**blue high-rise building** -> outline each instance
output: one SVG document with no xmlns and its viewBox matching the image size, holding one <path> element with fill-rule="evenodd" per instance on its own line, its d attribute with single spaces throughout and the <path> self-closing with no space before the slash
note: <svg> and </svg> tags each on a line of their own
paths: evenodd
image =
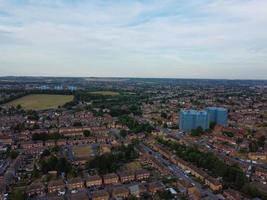
<svg viewBox="0 0 267 200">
<path fill-rule="evenodd" d="M 180 121 L 179 126 L 182 131 L 187 131 L 185 132 L 192 130 L 194 126 L 195 121 L 194 116 L 195 111 L 193 110 L 181 110 L 180 113 Z"/>
<path fill-rule="evenodd" d="M 195 126 L 194 129 L 199 128 L 197 127 L 201 127 L 203 130 L 207 130 L 209 127 L 209 117 L 207 112 L 205 111 L 198 111 L 196 114 Z"/>
<path fill-rule="evenodd" d="M 213 122 L 219 125 L 226 127 L 228 123 L 228 113 L 227 109 L 220 107 L 210 107 L 206 108 L 207 113 L 208 111 L 209 117 L 209 121 L 212 122 Z"/>
<path fill-rule="evenodd" d="M 194 110 L 181 110 L 180 113 L 180 119 L 179 124 L 180 130 L 185 131 L 183 132 L 188 132 L 199 127 L 200 127 L 204 130 L 210 129 L 209 128 L 210 122 L 213 122 L 219 125 L 226 126 L 227 126 L 228 116 L 228 114 L 227 109 L 219 107 L 209 107 L 204 110 L 200 111 Z"/>
<path fill-rule="evenodd" d="M 181 110 L 180 115 L 180 124 L 179 122 L 180 130 L 181 130 L 185 132 L 191 131 L 193 129 L 200 127 L 204 130 L 208 129 L 209 127 L 208 118 L 209 120 L 208 113 L 205 111 L 187 110 Z"/>
</svg>

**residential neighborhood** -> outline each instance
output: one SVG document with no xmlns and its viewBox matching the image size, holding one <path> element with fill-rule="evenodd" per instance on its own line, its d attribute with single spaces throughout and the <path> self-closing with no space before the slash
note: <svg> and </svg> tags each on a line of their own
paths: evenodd
<svg viewBox="0 0 267 200">
<path fill-rule="evenodd" d="M 36 90 L 40 85 L 25 85 L 24 96 L 38 94 L 44 98 L 51 94 L 60 96 L 73 95 L 73 100 L 55 108 L 30 109 L 22 104 L 13 104 L 11 100 L 1 105 L 0 114 L 0 148 L 1 152 L 0 169 L 0 183 L 1 199 L 28 199 L 32 200 L 61 199 L 97 200 L 120 199 L 164 199 L 217 200 L 230 199 L 235 200 L 256 198 L 261 199 L 267 199 L 267 146 L 266 142 L 267 120 L 267 88 L 265 83 L 261 85 L 249 82 L 235 82 L 230 85 L 221 81 L 219 87 L 212 83 L 197 84 L 192 80 L 190 85 L 184 82 L 153 81 L 130 80 L 117 82 L 91 81 L 91 88 L 84 88 L 85 83 L 81 81 L 75 86 L 75 90 L 55 90 L 52 86 L 48 89 Z M 16 92 L 9 89 L 2 91 L 8 94 Z M 1 89 L 6 88 L 7 81 L 1 83 Z"/>
</svg>

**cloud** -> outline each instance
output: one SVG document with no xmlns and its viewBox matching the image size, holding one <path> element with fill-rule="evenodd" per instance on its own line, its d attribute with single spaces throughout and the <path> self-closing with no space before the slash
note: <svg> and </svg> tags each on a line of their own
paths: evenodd
<svg viewBox="0 0 267 200">
<path fill-rule="evenodd" d="M 218 77 L 223 78 L 232 77 L 232 68 L 234 68 L 236 78 L 243 78 L 250 77 L 248 69 L 253 69 L 255 78 L 267 78 L 267 53 L 265 49 L 267 42 L 267 0 L 233 0 L 227 1 L 217 0 L 213 1 L 209 0 L 194 1 L 186 0 L 177 1 L 173 0 L 162 1 L 158 0 L 122 1 L 98 1 L 44 0 L 40 1 L 28 0 L 0 0 L 0 67 L 5 74 L 0 75 L 62 75 L 91 76 L 100 75 L 104 76 L 181 77 Z M 221 71 L 221 77 L 216 72 Z"/>
</svg>

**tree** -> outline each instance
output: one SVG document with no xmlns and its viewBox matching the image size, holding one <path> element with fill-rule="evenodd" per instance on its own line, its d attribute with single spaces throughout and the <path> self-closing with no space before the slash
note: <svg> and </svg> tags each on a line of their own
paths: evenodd
<svg viewBox="0 0 267 200">
<path fill-rule="evenodd" d="M 234 137 L 234 133 L 229 131 L 223 131 L 222 134 L 229 137 Z"/>
<path fill-rule="evenodd" d="M 90 137 L 91 136 L 91 132 L 88 130 L 84 130 L 83 133 L 84 137 Z"/>
<path fill-rule="evenodd" d="M 21 103 L 20 105 L 19 103 L 16 107 L 16 109 L 20 110 L 21 109 L 22 109 Z"/>
<path fill-rule="evenodd" d="M 38 178 L 39 176 L 39 170 L 38 170 L 36 165 L 34 165 L 33 171 L 32 174 L 33 179 L 34 178 Z"/>
<path fill-rule="evenodd" d="M 245 175 L 243 171 L 237 166 L 230 166 L 225 163 L 218 158 L 213 154 L 211 153 L 207 153 L 199 151 L 197 148 L 192 147 L 188 147 L 184 145 L 178 144 L 180 143 L 165 140 L 161 138 L 158 138 L 157 141 L 167 147 L 168 147 L 176 153 L 178 157 L 193 164 L 197 167 L 206 169 L 210 175 L 214 176 L 215 177 L 222 177 L 225 184 L 235 189 L 239 189 L 243 187 L 242 186 L 248 182 L 248 180 Z"/>
<path fill-rule="evenodd" d="M 13 189 L 11 192 L 10 197 L 9 195 L 10 199 L 11 200 L 26 200 L 26 196 L 25 192 L 21 189 Z"/>
<path fill-rule="evenodd" d="M 162 200 L 172 200 L 174 197 L 169 190 L 166 190 L 162 191 L 158 191 L 155 196 L 155 199 Z"/>
<path fill-rule="evenodd" d="M 138 200 L 138 198 L 134 196 L 130 195 L 132 196 L 127 197 L 127 200 Z"/>
<path fill-rule="evenodd" d="M 27 113 L 28 116 L 26 117 L 30 120 L 37 120 L 35 121 L 39 120 L 39 117 L 37 112 L 33 110 L 29 110 Z"/>
<path fill-rule="evenodd" d="M 191 133 L 192 136 L 201 136 L 199 135 L 203 134 L 203 130 L 202 127 L 197 127 L 197 128 L 192 130 Z"/>
<path fill-rule="evenodd" d="M 56 170 L 59 172 L 63 172 L 67 174 L 72 170 L 72 167 L 70 163 L 64 158 L 59 158 L 56 165 Z"/>
<path fill-rule="evenodd" d="M 77 121 L 73 123 L 73 126 L 76 127 L 82 127 L 82 123 L 78 121 Z"/>
<path fill-rule="evenodd" d="M 127 136 L 127 131 L 123 129 L 121 130 L 120 131 L 120 136 L 124 138 Z"/>
<path fill-rule="evenodd" d="M 19 154 L 17 151 L 13 150 L 12 149 L 9 153 L 9 155 L 11 159 L 15 159 Z"/>
<path fill-rule="evenodd" d="M 138 121 L 131 117 L 130 116 L 124 115 L 125 116 L 120 116 L 119 119 L 120 123 L 123 123 L 121 124 L 126 125 L 129 129 L 135 133 L 141 132 L 152 133 L 150 132 L 154 129 L 150 124 L 146 123 L 139 123 Z"/>
<path fill-rule="evenodd" d="M 50 157 L 46 159 L 42 159 L 40 162 L 41 169 L 43 173 L 47 173 L 48 171 L 55 170 L 59 172 L 57 173 L 63 172 L 67 174 L 68 173 L 72 170 L 72 167 L 70 163 L 64 157 L 58 158 L 54 156 L 50 156 Z"/>
<path fill-rule="evenodd" d="M 45 149 L 41 155 L 41 157 L 45 157 L 50 155 L 51 154 L 49 150 L 47 149 Z"/>
<path fill-rule="evenodd" d="M 249 145 L 249 151 L 252 152 L 257 152 L 258 150 L 258 145 L 256 141 L 251 141 Z"/>
<path fill-rule="evenodd" d="M 265 143 L 265 139 L 266 139 L 264 135 L 262 135 L 262 136 L 258 138 L 257 143 L 259 147 L 264 147 Z"/>
<path fill-rule="evenodd" d="M 53 140 L 57 140 L 63 137 L 63 136 L 58 133 L 46 134 L 48 133 L 34 133 L 32 136 L 32 140 L 34 141 L 43 140 L 41 141 L 51 140 L 49 139 Z"/>
<path fill-rule="evenodd" d="M 57 146 L 52 147 L 51 151 L 54 152 L 59 152 L 60 148 L 60 147 L 56 145 Z"/>
<path fill-rule="evenodd" d="M 152 198 L 152 196 L 148 193 L 146 192 L 142 194 L 140 198 L 142 200 L 151 200 Z"/>
<path fill-rule="evenodd" d="M 138 155 L 133 146 L 134 145 L 129 145 L 127 146 L 123 146 L 118 148 L 114 148 L 112 152 L 112 153 L 96 156 L 92 159 L 90 160 L 86 163 L 86 167 L 88 170 L 95 169 L 99 172 L 97 173 L 104 174 L 114 172 L 116 172 L 119 168 L 122 163 L 125 163 L 130 162 L 135 159 L 136 159 Z"/>
<path fill-rule="evenodd" d="M 216 125 L 216 123 L 215 122 L 210 122 L 209 127 L 212 131 L 215 127 Z"/>
<path fill-rule="evenodd" d="M 165 119 L 167 119 L 167 114 L 165 112 L 161 112 L 161 117 Z"/>
<path fill-rule="evenodd" d="M 265 199 L 261 194 L 255 185 L 253 185 L 248 183 L 243 186 L 242 191 L 248 194 L 252 197 L 263 197 L 261 198 Z"/>
<path fill-rule="evenodd" d="M 237 137 L 236 142 L 238 145 L 242 143 L 243 141 L 243 139 L 242 138 L 238 138 Z"/>
</svg>

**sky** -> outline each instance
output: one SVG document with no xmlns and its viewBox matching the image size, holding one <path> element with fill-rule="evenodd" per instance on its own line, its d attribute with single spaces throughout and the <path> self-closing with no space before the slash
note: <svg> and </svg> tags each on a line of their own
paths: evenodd
<svg viewBox="0 0 267 200">
<path fill-rule="evenodd" d="M 195 78 L 256 79 L 267 79 L 267 0 L 135 0 L 0 0 L 0 76 L 41 76 L 126 77 Z"/>
</svg>

